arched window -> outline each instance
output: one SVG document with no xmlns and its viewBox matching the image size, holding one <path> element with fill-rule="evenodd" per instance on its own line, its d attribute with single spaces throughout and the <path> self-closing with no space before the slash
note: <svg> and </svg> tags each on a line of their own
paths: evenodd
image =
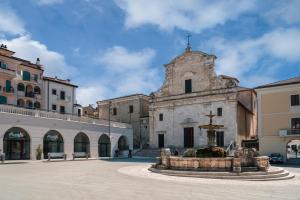
<svg viewBox="0 0 300 200">
<path fill-rule="evenodd" d="M 32 101 L 28 100 L 26 102 L 26 107 L 29 108 L 33 108 L 33 104 Z"/>
<path fill-rule="evenodd" d="M 48 153 L 63 153 L 64 151 L 64 143 L 63 139 L 61 135 L 58 131 L 53 130 L 49 130 L 44 137 L 43 142 L 43 146 L 44 158 L 47 159 L 48 157 Z"/>
<path fill-rule="evenodd" d="M 36 101 L 35 103 L 34 101 L 34 108 L 39 109 L 41 108 L 40 102 Z"/>
<path fill-rule="evenodd" d="M 30 84 L 26 86 L 26 91 L 25 95 L 26 97 L 30 97 L 33 98 L 34 96 L 33 88 Z"/>
<path fill-rule="evenodd" d="M 37 86 L 35 86 L 34 89 L 34 93 L 36 94 L 40 94 L 40 88 Z"/>
<path fill-rule="evenodd" d="M 23 80 L 28 81 L 30 81 L 31 77 L 31 76 L 30 72 L 26 71 L 23 71 Z"/>
<path fill-rule="evenodd" d="M 118 141 L 118 147 L 119 151 L 128 150 L 129 148 L 128 142 L 126 141 L 128 141 L 126 136 L 121 136 Z"/>
<path fill-rule="evenodd" d="M 17 86 L 17 90 L 20 91 L 24 92 L 25 91 L 25 87 L 23 83 L 19 83 Z"/>
<path fill-rule="evenodd" d="M 78 133 L 74 139 L 74 152 L 82 152 L 89 153 L 90 151 L 90 144 L 89 139 L 87 135 L 81 132 L 82 133 Z"/>
<path fill-rule="evenodd" d="M 16 127 L 13 127 L 6 131 L 6 132 L 3 139 L 3 148 L 5 155 L 5 159 L 10 160 L 30 159 L 30 139 L 29 135 L 24 129 Z"/>
<path fill-rule="evenodd" d="M 110 139 L 107 135 L 103 134 L 103 136 L 102 134 L 98 141 L 98 153 L 99 157 L 108 157 L 110 156 L 111 146 Z"/>
<path fill-rule="evenodd" d="M 17 106 L 22 107 L 26 106 L 25 105 L 25 101 L 22 99 L 18 99 L 17 102 Z"/>
</svg>

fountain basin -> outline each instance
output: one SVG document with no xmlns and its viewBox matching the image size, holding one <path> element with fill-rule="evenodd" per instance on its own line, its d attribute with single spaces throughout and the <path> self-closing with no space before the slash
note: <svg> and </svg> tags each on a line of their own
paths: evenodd
<svg viewBox="0 0 300 200">
<path fill-rule="evenodd" d="M 175 156 L 171 156 L 170 149 L 166 148 L 161 150 L 161 155 L 158 159 L 158 163 L 153 167 L 159 169 L 181 170 L 208 171 L 231 171 L 235 172 L 250 171 L 266 171 L 270 167 L 269 160 L 268 156 L 255 156 L 257 157 L 252 156 L 232 157 L 215 157 L 217 158 L 212 157 L 208 158 L 190 157 Z"/>
</svg>

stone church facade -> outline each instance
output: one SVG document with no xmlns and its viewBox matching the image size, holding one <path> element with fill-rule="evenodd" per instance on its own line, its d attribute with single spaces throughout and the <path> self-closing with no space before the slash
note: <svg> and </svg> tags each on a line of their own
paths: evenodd
<svg viewBox="0 0 300 200">
<path fill-rule="evenodd" d="M 185 52 L 173 59 L 170 63 L 165 65 L 165 81 L 161 88 L 156 92 L 150 95 L 149 110 L 150 144 L 150 148 L 175 147 L 181 148 L 200 147 L 207 145 L 207 135 L 206 130 L 200 129 L 199 125 L 209 124 L 209 119 L 206 115 L 211 112 L 216 115 L 213 119 L 214 124 L 224 125 L 224 129 L 217 130 L 216 136 L 217 144 L 225 147 L 233 143 L 241 145 L 242 141 L 252 139 L 256 137 L 256 95 L 254 89 L 245 88 L 239 86 L 239 81 L 235 78 L 223 75 L 217 76 L 215 72 L 215 63 L 216 56 L 207 54 L 199 51 L 193 51 L 188 47 Z"/>
</svg>

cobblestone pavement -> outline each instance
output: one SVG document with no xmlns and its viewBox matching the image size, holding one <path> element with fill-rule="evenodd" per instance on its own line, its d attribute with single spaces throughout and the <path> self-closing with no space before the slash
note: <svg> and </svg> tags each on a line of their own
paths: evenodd
<svg viewBox="0 0 300 200">
<path fill-rule="evenodd" d="M 98 200 L 102 199 L 113 200 L 118 199 L 127 200 L 125 199 L 136 200 L 141 199 L 145 200 L 162 199 L 162 200 L 177 199 L 187 200 L 192 199 L 208 199 L 212 200 L 227 199 L 233 200 L 238 199 L 260 199 L 264 200 L 271 199 L 278 199 L 283 200 L 287 199 L 300 200 L 300 166 L 283 167 L 295 174 L 297 177 L 291 180 L 258 182 L 231 180 L 221 180 L 179 177 L 166 176 L 147 172 L 146 167 L 150 164 L 141 160 L 106 160 L 93 160 L 89 161 L 43 162 L 32 162 L 16 164 L 0 164 L 0 200 L 34 200 L 38 199 L 49 200 Z"/>
</svg>

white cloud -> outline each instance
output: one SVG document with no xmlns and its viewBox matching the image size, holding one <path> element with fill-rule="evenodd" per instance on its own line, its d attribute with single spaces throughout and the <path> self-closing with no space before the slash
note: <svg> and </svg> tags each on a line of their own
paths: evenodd
<svg viewBox="0 0 300 200">
<path fill-rule="evenodd" d="M 34 63 L 39 56 L 41 63 L 45 69 L 45 74 L 52 76 L 58 76 L 64 78 L 69 77 L 76 74 L 77 72 L 76 68 L 70 66 L 66 63 L 63 55 L 54 51 L 49 50 L 46 45 L 43 44 L 38 41 L 32 40 L 29 35 L 25 35 L 11 40 L 0 40 L 0 43 L 6 44 L 9 49 L 16 52 L 15 56 L 21 58 L 26 59 Z"/>
<path fill-rule="evenodd" d="M 99 100 L 137 93 L 143 93 L 147 94 L 158 89 L 161 83 L 161 79 L 158 70 L 152 66 L 152 62 L 155 56 L 155 51 L 151 49 L 147 48 L 140 51 L 130 51 L 121 46 L 114 46 L 114 47 L 107 49 L 101 53 L 99 53 L 96 59 L 96 62 L 101 65 L 101 73 L 98 75 L 97 80 L 92 80 L 88 81 L 87 85 L 93 85 L 80 88 L 78 94 L 79 103 L 86 105 L 92 102 Z"/>
<path fill-rule="evenodd" d="M 64 2 L 64 0 L 34 0 L 38 5 L 43 6 L 47 6 L 56 4 L 60 4 Z"/>
<path fill-rule="evenodd" d="M 167 30 L 171 30 L 175 28 L 198 33 L 206 29 L 215 27 L 215 26 L 224 24 L 229 20 L 235 20 L 243 13 L 253 10 L 255 7 L 255 0 L 232 0 L 222 1 L 200 0 L 184 0 L 186 1 L 178 0 L 134 0 L 130 1 L 122 0 L 115 0 L 116 4 L 125 12 L 126 18 L 125 24 L 127 28 L 135 28 L 147 24 L 157 25 L 160 29 Z"/>
<path fill-rule="evenodd" d="M 266 17 L 268 21 L 275 24 L 278 23 L 279 20 L 282 21 L 286 22 L 288 24 L 300 23 L 300 14 L 299 10 L 300 6 L 300 1 L 298 0 L 282 0 L 280 1 L 276 1 L 272 2 L 275 3 L 275 6 L 270 9 L 264 16 Z"/>
<path fill-rule="evenodd" d="M 155 51 L 151 49 L 143 49 L 142 51 L 138 52 L 129 52 L 126 48 L 119 46 L 115 46 L 111 48 L 110 48 L 105 51 L 103 55 L 97 58 L 98 62 L 103 64 L 111 70 L 118 71 L 134 70 L 138 68 L 141 69 L 147 67 L 155 55 Z"/>
<path fill-rule="evenodd" d="M 97 101 L 103 99 L 105 99 L 106 96 L 104 96 L 108 93 L 107 88 L 101 85 L 99 85 L 99 82 L 93 82 L 95 83 L 90 85 L 92 86 L 80 87 L 77 90 L 77 101 L 81 104 L 85 106 L 89 105 L 90 104 L 96 104 Z"/>
<path fill-rule="evenodd" d="M 216 64 L 217 64 L 217 70 L 218 74 L 224 74 L 234 76 L 247 83 L 248 86 L 260 84 L 259 77 L 267 76 L 267 80 L 275 80 L 274 76 L 279 64 L 275 62 L 276 59 L 288 62 L 300 61 L 300 29 L 279 29 L 265 34 L 258 38 L 241 41 L 226 41 L 221 38 L 214 38 L 209 41 L 207 45 L 213 48 L 215 53 L 218 57 Z M 273 61 L 267 61 L 267 64 L 262 62 L 269 57 Z M 261 65 L 257 66 L 259 62 Z"/>
<path fill-rule="evenodd" d="M 280 29 L 267 34 L 266 34 L 262 37 L 261 42 L 265 45 L 266 49 L 266 51 L 273 55 L 273 56 L 291 61 L 299 61 L 300 59 L 300 29 Z"/>
<path fill-rule="evenodd" d="M 5 1 L 1 2 L 0 3 L 0 34 L 6 34 L 4 33 L 15 34 L 21 34 L 25 33 L 24 26 L 23 22 L 22 21 L 16 14 L 14 10 L 7 4 L 6 4 Z"/>
</svg>

